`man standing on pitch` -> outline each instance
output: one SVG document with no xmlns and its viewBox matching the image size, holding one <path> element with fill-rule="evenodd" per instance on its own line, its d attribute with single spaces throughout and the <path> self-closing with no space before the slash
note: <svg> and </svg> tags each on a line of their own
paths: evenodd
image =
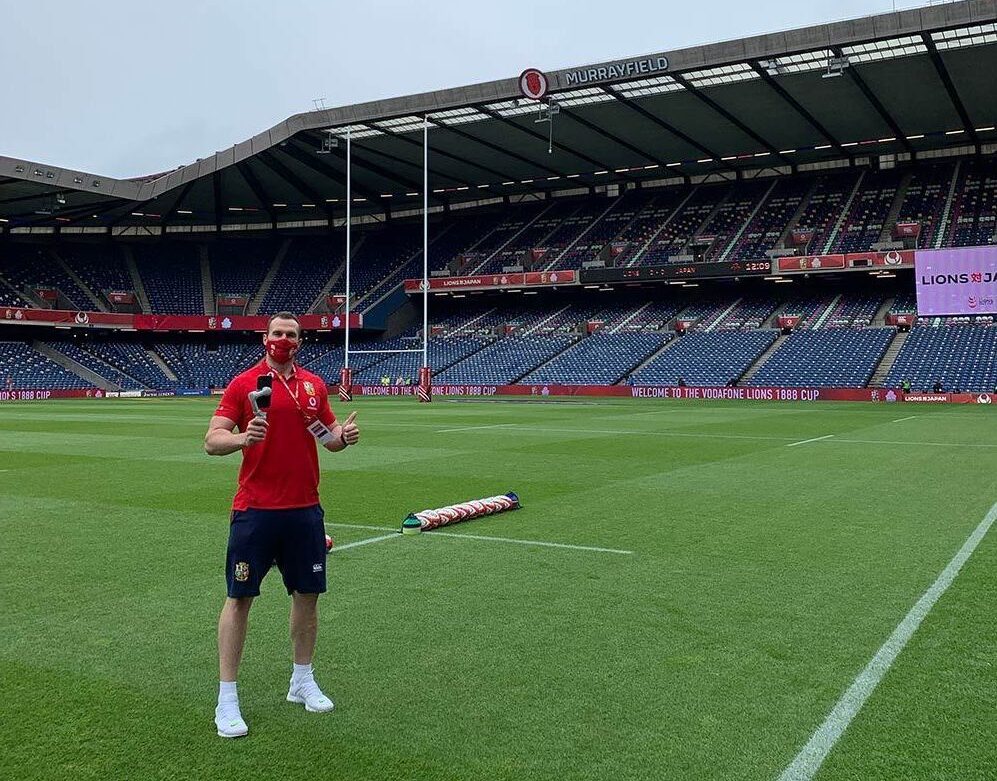
<svg viewBox="0 0 997 781">
<path fill-rule="evenodd" d="M 334 706 L 313 678 L 312 661 L 318 626 L 317 597 L 326 590 L 324 514 L 318 499 L 319 468 L 316 441 L 336 453 L 358 442 L 360 434 L 353 412 L 340 426 L 329 406 L 327 389 L 320 377 L 295 365 L 294 358 L 300 347 L 301 331 L 297 316 L 283 311 L 271 317 L 264 340 L 265 358 L 230 382 L 212 419 L 204 443 L 208 455 L 244 454 L 231 519 L 226 568 L 228 594 L 218 624 L 220 684 L 215 720 L 220 737 L 240 737 L 249 733 L 239 707 L 236 684 L 251 605 L 267 572 L 275 562 L 292 599 L 290 625 L 294 661 L 287 701 L 303 704 L 308 712 L 330 712 Z M 258 415 L 249 394 L 269 386 L 269 407 Z"/>
</svg>

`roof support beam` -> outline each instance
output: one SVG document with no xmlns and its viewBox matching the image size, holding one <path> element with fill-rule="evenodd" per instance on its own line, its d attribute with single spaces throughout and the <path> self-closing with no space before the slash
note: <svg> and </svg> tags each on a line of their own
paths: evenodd
<svg viewBox="0 0 997 781">
<path fill-rule="evenodd" d="M 906 152 L 914 155 L 914 150 L 907 139 L 905 134 L 893 117 L 861 77 L 854 66 L 849 66 L 843 71 L 860 90 L 883 121 L 887 124 Z M 840 47 L 829 47 L 838 59 L 844 56 Z"/>
<path fill-rule="evenodd" d="M 474 106 L 478 111 L 498 121 L 507 126 L 541 141 L 546 144 L 550 142 L 549 138 L 537 132 L 516 123 L 484 105 L 479 104 Z M 595 159 L 581 152 L 569 148 L 554 141 L 551 146 L 601 169 L 612 171 L 613 167 L 606 163 Z M 634 180 L 631 176 L 622 175 L 623 179 Z M 564 172 L 556 172 L 562 174 Z"/>
<path fill-rule="evenodd" d="M 922 39 L 927 47 L 929 56 L 954 108 L 958 114 L 965 130 L 972 140 L 974 145 L 979 146 L 979 139 L 972 122 L 938 50 L 931 36 L 927 34 L 922 34 Z"/>
<path fill-rule="evenodd" d="M 284 151 L 300 163 L 320 175 L 332 180 L 338 184 L 346 191 L 346 176 L 331 166 L 318 162 L 313 153 L 303 150 L 292 138 L 284 148 Z M 402 187 L 406 187 L 411 190 L 419 186 L 413 181 L 373 164 L 366 164 L 356 157 L 357 142 L 353 141 L 353 165 L 359 168 L 365 168 L 375 174 Z M 380 201 L 381 194 L 363 186 L 353 177 L 351 183 L 352 189 L 370 201 Z M 337 150 L 336 155 L 337 159 L 346 154 Z"/>
<path fill-rule="evenodd" d="M 575 111 L 566 107 L 560 107 L 560 113 L 575 122 L 607 139 L 613 143 L 626 149 L 661 167 L 665 167 L 667 163 L 654 155 L 635 146 L 617 135 L 602 128 L 581 116 Z"/>
<path fill-rule="evenodd" d="M 830 144 L 841 154 L 851 159 L 855 156 L 844 148 L 839 140 L 784 88 L 756 61 L 750 61 L 749 65 L 760 77 L 765 83 L 770 88 L 801 117 L 820 134 L 823 139 Z"/>
<path fill-rule="evenodd" d="M 221 173 L 217 169 L 212 175 L 213 200 L 215 221 L 216 230 L 220 232 L 223 220 L 223 212 L 221 178 Z"/>
<path fill-rule="evenodd" d="M 682 74 L 675 73 L 671 76 L 684 87 L 687 92 L 695 97 L 744 133 L 770 153 L 782 160 L 789 166 L 795 167 L 794 161 L 783 155 L 768 141 L 753 130 L 742 121 L 687 80 Z"/>
<path fill-rule="evenodd" d="M 258 201 L 263 211 L 267 213 L 272 224 L 276 224 L 276 214 L 271 202 L 266 198 L 262 187 L 259 181 L 251 169 L 247 161 L 243 160 L 235 164 L 239 173 Z"/>
<path fill-rule="evenodd" d="M 184 201 L 192 188 L 198 180 L 195 178 L 190 180 L 179 189 L 179 194 L 174 202 L 164 215 L 163 220 L 163 224 L 168 224 L 182 206 Z"/>
<path fill-rule="evenodd" d="M 604 86 L 600 88 L 607 94 L 611 95 L 619 103 L 637 113 L 646 119 L 652 122 L 667 132 L 691 146 L 712 159 L 720 161 L 721 155 L 715 151 L 705 146 L 698 141 L 649 111 L 631 99 L 617 93 Z M 722 167 L 730 171 L 735 171 L 738 169 L 723 162 Z"/>
<path fill-rule="evenodd" d="M 562 172 L 541 162 L 536 161 L 516 152 L 476 136 L 468 132 L 449 125 L 433 123 L 435 126 L 489 149 L 500 153 L 532 167 L 541 169 L 549 174 L 563 176 Z M 481 166 L 475 163 L 479 167 L 504 181 L 514 180 L 518 178 L 510 174 Z"/>
<path fill-rule="evenodd" d="M 314 202 L 316 207 L 322 210 L 331 222 L 334 218 L 333 213 L 326 202 L 324 197 L 302 180 L 273 155 L 272 149 L 260 153 L 257 157 L 264 165 L 302 195 Z"/>
</svg>

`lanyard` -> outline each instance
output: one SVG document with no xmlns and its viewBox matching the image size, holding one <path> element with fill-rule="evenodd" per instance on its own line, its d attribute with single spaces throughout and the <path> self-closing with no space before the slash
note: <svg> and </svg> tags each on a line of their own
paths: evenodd
<svg viewBox="0 0 997 781">
<path fill-rule="evenodd" d="M 299 401 L 300 385 L 300 381 L 298 381 L 295 373 L 296 385 L 293 395 L 286 379 L 281 374 L 274 372 L 287 391 L 288 395 L 294 402 L 298 410 L 307 421 L 308 416 L 301 406 Z"/>
</svg>

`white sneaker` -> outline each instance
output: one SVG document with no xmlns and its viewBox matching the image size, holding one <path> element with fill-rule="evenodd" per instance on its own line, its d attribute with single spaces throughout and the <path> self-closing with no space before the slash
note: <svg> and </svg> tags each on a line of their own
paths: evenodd
<svg viewBox="0 0 997 781">
<path fill-rule="evenodd" d="M 238 700 L 226 700 L 217 704 L 215 715 L 215 722 L 218 735 L 225 738 L 236 738 L 248 735 L 248 726 L 242 718 Z"/>
<path fill-rule="evenodd" d="M 286 699 L 290 702 L 304 705 L 307 712 L 328 712 L 334 710 L 334 704 L 332 700 L 324 695 L 315 681 L 313 679 L 297 684 L 292 681 Z"/>
</svg>

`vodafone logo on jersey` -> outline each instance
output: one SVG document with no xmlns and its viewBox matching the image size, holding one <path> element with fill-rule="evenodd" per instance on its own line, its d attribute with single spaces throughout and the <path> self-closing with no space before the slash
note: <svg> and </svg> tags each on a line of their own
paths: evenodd
<svg viewBox="0 0 997 781">
<path fill-rule="evenodd" d="M 549 84 L 547 76 L 542 72 L 534 68 L 530 68 L 523 71 L 519 78 L 519 84 L 520 90 L 524 97 L 534 100 L 540 100 L 544 98 L 548 92 Z"/>
</svg>

